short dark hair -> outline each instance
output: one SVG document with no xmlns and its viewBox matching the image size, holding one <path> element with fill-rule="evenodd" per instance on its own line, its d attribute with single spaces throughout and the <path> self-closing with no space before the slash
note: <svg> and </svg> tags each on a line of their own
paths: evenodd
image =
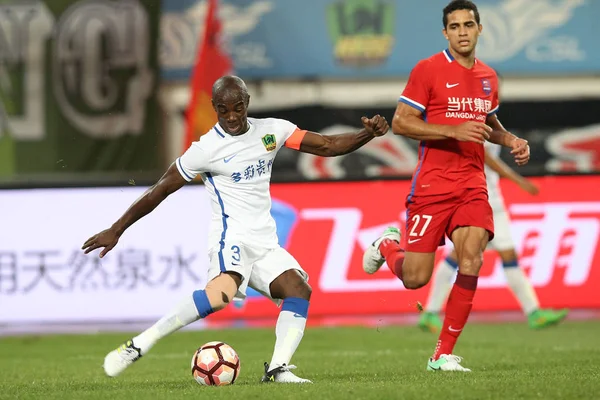
<svg viewBox="0 0 600 400">
<path fill-rule="evenodd" d="M 453 12 L 459 10 L 466 10 L 473 11 L 477 24 L 480 24 L 480 17 L 479 12 L 476 5 L 472 1 L 466 0 L 452 0 L 443 10 L 443 24 L 445 29 L 448 22 L 448 15 Z"/>
</svg>

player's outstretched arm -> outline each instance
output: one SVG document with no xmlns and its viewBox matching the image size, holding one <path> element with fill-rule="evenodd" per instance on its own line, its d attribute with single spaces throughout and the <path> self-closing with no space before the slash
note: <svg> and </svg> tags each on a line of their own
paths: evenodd
<svg viewBox="0 0 600 400">
<path fill-rule="evenodd" d="M 307 132 L 301 142 L 299 151 L 325 157 L 330 157 L 342 155 L 352 152 L 363 146 L 375 137 L 384 135 L 389 130 L 389 126 L 385 118 L 379 115 L 377 115 L 372 118 L 362 117 L 363 128 L 357 133 L 348 133 L 326 136 L 313 132 Z"/>
<path fill-rule="evenodd" d="M 522 176 L 515 171 L 510 167 L 501 159 L 490 154 L 486 150 L 485 157 L 485 163 L 494 171 L 499 174 L 500 177 L 506 178 L 512 181 L 518 185 L 522 189 L 530 194 L 535 195 L 539 194 L 539 188 L 532 182 Z"/>
<path fill-rule="evenodd" d="M 116 246 L 120 237 L 126 229 L 138 220 L 152 211 L 165 199 L 171 194 L 181 188 L 186 182 L 173 163 L 155 185 L 151 187 L 129 207 L 121 217 L 109 228 L 91 237 L 83 244 L 82 248 L 85 254 L 99 248 L 103 248 L 99 256 L 103 257 Z"/>
<path fill-rule="evenodd" d="M 483 144 L 488 137 L 488 133 L 492 129 L 485 124 L 473 121 L 466 122 L 459 125 L 450 125 L 432 124 L 425 122 L 421 111 L 403 102 L 399 102 L 392 121 L 392 130 L 395 134 L 421 141 L 453 139 L 461 141 L 469 141 Z"/>
<path fill-rule="evenodd" d="M 489 141 L 496 144 L 511 148 L 511 153 L 514 157 L 517 165 L 525 165 L 529 161 L 530 155 L 530 149 L 527 141 L 516 136 L 506 130 L 498 119 L 496 114 L 491 114 L 486 121 L 487 125 L 492 129 L 489 136 Z"/>
</svg>

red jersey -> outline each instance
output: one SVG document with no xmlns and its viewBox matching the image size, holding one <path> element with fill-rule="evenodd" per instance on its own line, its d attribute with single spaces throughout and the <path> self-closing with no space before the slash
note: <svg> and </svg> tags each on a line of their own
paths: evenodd
<svg viewBox="0 0 600 400">
<path fill-rule="evenodd" d="M 419 62 L 411 72 L 408 83 L 399 100 L 421 111 L 425 120 L 433 124 L 457 125 L 470 120 L 485 123 L 488 116 L 498 111 L 498 79 L 494 70 L 477 59 L 472 69 L 468 69 L 459 64 L 447 50 Z M 486 188 L 486 181 L 484 171 L 484 145 L 472 142 L 462 142 L 452 139 L 421 141 L 419 147 L 419 161 L 414 173 L 408 201 L 413 196 L 423 196 L 444 194 L 453 192 L 460 188 Z"/>
</svg>

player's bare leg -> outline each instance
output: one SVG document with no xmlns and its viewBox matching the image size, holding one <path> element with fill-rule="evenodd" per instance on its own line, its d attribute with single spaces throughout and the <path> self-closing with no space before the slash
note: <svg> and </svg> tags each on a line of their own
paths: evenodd
<svg viewBox="0 0 600 400">
<path fill-rule="evenodd" d="M 219 275 L 209 282 L 204 290 L 198 290 L 187 296 L 170 312 L 164 316 L 152 326 L 137 336 L 127 341 L 115 350 L 111 351 L 105 358 L 103 366 L 105 372 L 108 376 L 115 377 L 144 355 L 162 338 L 194 322 L 226 307 L 236 294 L 238 288 L 241 284 L 241 277 L 236 273 L 227 272 Z"/>
<path fill-rule="evenodd" d="M 447 303 L 445 318 L 434 354 L 428 363 L 427 370 L 456 371 L 468 372 L 471 370 L 460 366 L 461 358 L 452 354 L 455 345 L 468 319 L 472 307 L 474 295 L 476 290 L 479 271 L 483 262 L 483 254 L 488 242 L 488 232 L 482 228 L 469 226 L 456 228 L 451 234 L 458 260 L 458 273 Z"/>
<path fill-rule="evenodd" d="M 517 255 L 514 249 L 509 249 L 505 250 L 497 250 L 503 264 L 503 268 L 507 281 L 508 285 L 520 304 L 522 309 L 528 320 L 529 326 L 533 329 L 539 329 L 554 325 L 560 322 L 569 314 L 567 309 L 556 310 L 548 309 L 541 309 L 538 298 L 531 283 L 518 263 Z"/>
<path fill-rule="evenodd" d="M 453 250 L 446 258 L 438 262 L 432 279 L 427 302 L 419 318 L 417 325 L 423 330 L 435 333 L 439 333 L 442 327 L 442 322 L 439 315 L 443 306 L 446 301 L 451 289 L 458 267 L 458 263 L 455 252 Z"/>
<path fill-rule="evenodd" d="M 263 382 L 288 383 L 313 383 L 309 380 L 301 378 L 290 371 L 297 367 L 289 364 L 293 355 L 301 342 L 306 324 L 307 315 L 312 289 L 298 271 L 292 269 L 286 271 L 276 278 L 270 285 L 271 297 L 278 299 L 284 299 L 276 326 L 276 341 L 272 358 L 270 363 L 264 363 L 265 373 L 261 380 Z"/>
</svg>

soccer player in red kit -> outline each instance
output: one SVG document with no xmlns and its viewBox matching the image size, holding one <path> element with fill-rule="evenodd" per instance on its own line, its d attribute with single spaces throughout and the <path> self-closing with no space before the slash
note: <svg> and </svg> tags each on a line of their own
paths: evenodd
<svg viewBox="0 0 600 400">
<path fill-rule="evenodd" d="M 403 236 L 397 228 L 389 228 L 366 251 L 363 258 L 363 268 L 368 273 L 375 273 L 385 261 L 394 274 L 401 280 L 407 289 L 417 289 L 427 284 L 433 273 L 436 247 L 444 244 L 445 235 L 452 239 L 458 260 L 458 274 L 447 303 L 444 323 L 433 356 L 429 359 L 427 369 L 434 371 L 471 371 L 461 365 L 461 358 L 452 354 L 456 342 L 466 323 L 471 310 L 484 248 L 493 237 L 493 215 L 488 199 L 484 169 L 484 144 L 486 140 L 511 148 L 517 165 L 524 165 L 529 159 L 529 148 L 527 142 L 506 131 L 496 116 L 498 109 L 498 79 L 494 70 L 475 58 L 475 49 L 482 27 L 476 5 L 469 1 L 459 0 L 450 2 L 443 10 L 443 33 L 449 44 L 447 49 L 419 62 L 412 71 L 393 118 L 393 133 L 420 141 L 419 160 L 413 175 L 410 192 L 406 200 L 406 224 Z"/>
</svg>

